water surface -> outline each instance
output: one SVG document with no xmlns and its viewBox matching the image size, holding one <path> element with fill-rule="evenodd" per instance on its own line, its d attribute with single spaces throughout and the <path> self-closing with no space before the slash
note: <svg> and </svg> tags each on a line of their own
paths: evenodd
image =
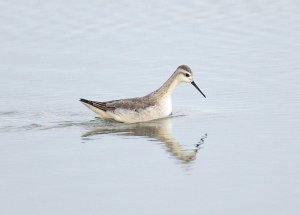
<svg viewBox="0 0 300 215">
<path fill-rule="evenodd" d="M 131 2 L 127 1 L 76 2 L 60 1 L 43 2 L 33 1 L 0 1 L 0 80 L 0 214 L 7 214 L 212 214 L 298 214 L 300 193 L 299 148 L 300 46 L 300 4 L 295 1 L 276 2 L 272 1 L 248 2 L 192 1 L 188 2 L 172 1 Z M 145 95 L 159 87 L 180 64 L 187 64 L 193 69 L 195 81 L 206 95 L 206 100 L 193 87 L 186 84 L 180 85 L 173 94 L 173 117 L 146 123 L 124 124 L 96 119 L 91 111 L 78 102 L 79 97 L 98 100 L 107 100 Z"/>
</svg>

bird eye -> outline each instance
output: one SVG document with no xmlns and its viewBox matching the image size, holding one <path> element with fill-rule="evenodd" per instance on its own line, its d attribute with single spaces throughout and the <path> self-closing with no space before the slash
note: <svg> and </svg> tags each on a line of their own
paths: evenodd
<svg viewBox="0 0 300 215">
<path fill-rule="evenodd" d="M 186 77 L 190 77 L 190 74 L 186 73 L 185 74 Z"/>
</svg>

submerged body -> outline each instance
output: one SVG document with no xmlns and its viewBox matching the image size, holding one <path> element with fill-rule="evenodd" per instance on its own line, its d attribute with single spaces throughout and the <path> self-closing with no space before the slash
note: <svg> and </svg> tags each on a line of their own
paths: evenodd
<svg viewBox="0 0 300 215">
<path fill-rule="evenodd" d="M 197 86 L 192 78 L 192 71 L 187 65 L 183 65 L 179 66 L 169 79 L 157 90 L 143 97 L 139 97 L 127 99 L 115 100 L 104 102 L 100 102 L 92 101 L 84 99 L 80 99 L 81 102 L 97 114 L 97 117 L 104 119 L 113 119 L 120 122 L 131 123 L 148 121 L 166 117 L 172 113 L 172 107 L 171 96 L 173 91 L 178 84 L 184 82 L 190 82 L 205 96 Z"/>
</svg>

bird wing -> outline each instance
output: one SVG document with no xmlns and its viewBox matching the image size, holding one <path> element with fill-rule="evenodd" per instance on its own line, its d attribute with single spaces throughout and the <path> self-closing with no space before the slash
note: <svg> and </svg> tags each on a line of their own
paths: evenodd
<svg viewBox="0 0 300 215">
<path fill-rule="evenodd" d="M 135 97 L 137 98 L 124 99 L 120 100 L 116 100 L 105 102 L 106 106 L 106 107 L 111 108 L 117 109 L 117 108 L 121 109 L 134 110 L 143 109 L 153 105 L 153 102 L 152 102 L 145 97 Z"/>
<path fill-rule="evenodd" d="M 154 105 L 152 101 L 146 97 L 137 97 L 135 98 L 125 99 L 108 101 L 104 102 L 93 101 L 84 99 L 80 99 L 81 102 L 86 103 L 101 110 L 106 111 L 113 111 L 119 108 L 119 109 L 123 109 L 134 110 L 143 109 L 148 107 Z"/>
<path fill-rule="evenodd" d="M 90 105 L 104 111 L 110 111 L 108 110 L 112 111 L 115 110 L 115 107 L 111 106 L 109 106 L 111 107 L 107 106 L 107 102 L 101 102 L 93 101 L 85 99 L 82 99 L 81 97 L 80 101 L 82 102 Z"/>
</svg>

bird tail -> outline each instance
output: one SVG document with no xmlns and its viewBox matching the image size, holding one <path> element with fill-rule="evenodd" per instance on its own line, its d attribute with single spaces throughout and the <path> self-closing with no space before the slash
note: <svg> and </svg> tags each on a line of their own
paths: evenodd
<svg viewBox="0 0 300 215">
<path fill-rule="evenodd" d="M 80 101 L 81 102 L 90 109 L 97 114 L 97 117 L 105 119 L 113 118 L 110 116 L 109 116 L 106 112 L 105 106 L 101 106 L 104 104 L 93 101 L 81 98 Z"/>
<path fill-rule="evenodd" d="M 85 104 L 93 105 L 93 102 L 89 100 L 81 98 L 80 97 L 80 102 L 87 103 Z"/>
</svg>

